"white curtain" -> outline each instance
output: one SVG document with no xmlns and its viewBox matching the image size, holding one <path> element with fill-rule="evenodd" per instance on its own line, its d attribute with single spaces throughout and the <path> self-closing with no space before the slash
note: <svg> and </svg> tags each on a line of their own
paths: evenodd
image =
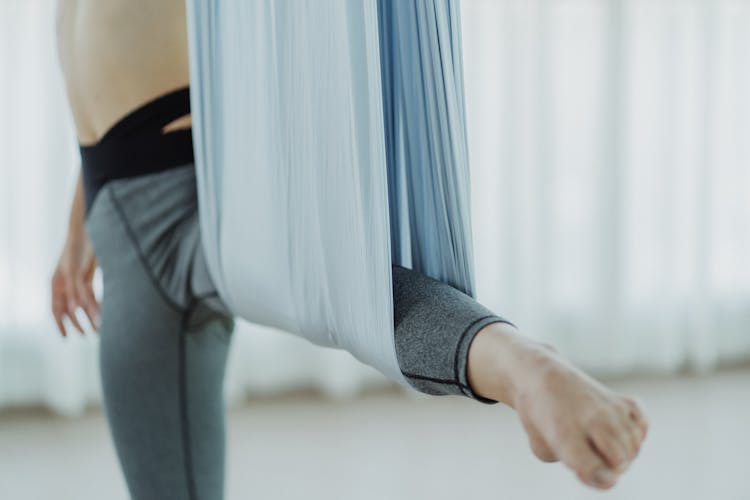
<svg viewBox="0 0 750 500">
<path fill-rule="evenodd" d="M 461 6 L 472 189 L 472 212 L 478 301 L 515 322 L 528 335 L 553 343 L 577 363 L 596 374 L 711 369 L 721 364 L 750 358 L 750 222 L 750 52 L 750 3 L 733 0 L 462 0 Z M 42 404 L 62 414 L 76 414 L 99 400 L 96 333 L 60 338 L 49 313 L 49 281 L 65 235 L 66 218 L 78 167 L 75 137 L 56 59 L 52 0 L 4 0 L 0 2 L 0 406 Z M 382 376 L 340 351 L 319 348 L 279 331 L 242 324 L 234 336 L 226 387 L 228 404 L 238 404 L 244 396 L 312 385 L 336 396 L 355 395 L 362 386 L 386 383 Z"/>
<path fill-rule="evenodd" d="M 478 292 L 492 308 L 508 315 L 532 336 L 548 339 L 576 361 L 596 372 L 703 370 L 750 355 L 750 139 L 750 3 L 734 1 L 676 0 L 479 1 L 464 1 L 464 41 L 470 147 L 472 155 L 474 219 Z"/>
</svg>

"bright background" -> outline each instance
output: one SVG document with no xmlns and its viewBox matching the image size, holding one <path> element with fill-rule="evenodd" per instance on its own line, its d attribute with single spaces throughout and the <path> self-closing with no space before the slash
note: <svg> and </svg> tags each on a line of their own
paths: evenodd
<svg viewBox="0 0 750 500">
<path fill-rule="evenodd" d="M 466 93 L 472 169 L 473 221 L 479 301 L 515 322 L 528 335 L 549 341 L 591 373 L 675 372 L 683 369 L 703 371 L 750 358 L 750 101 L 750 3 L 741 1 L 639 0 L 516 1 L 466 0 L 463 5 Z M 62 245 L 78 162 L 75 138 L 55 54 L 52 1 L 1 0 L 0 11 L 0 406 L 42 403 L 62 414 L 74 415 L 99 398 L 95 335 L 59 337 L 49 311 L 49 281 Z M 227 402 L 237 405 L 247 393 L 265 393 L 305 386 L 318 387 L 332 396 L 354 396 L 362 386 L 386 381 L 342 352 L 323 350 L 284 333 L 244 324 L 236 336 L 227 376 Z"/>
<path fill-rule="evenodd" d="M 686 372 L 705 391 L 697 403 L 673 388 L 654 395 L 677 420 L 729 385 L 708 385 L 718 368 L 750 362 L 750 25 L 750 2 L 736 0 L 462 0 L 467 112 L 472 165 L 473 223 L 479 301 L 517 324 L 526 334 L 551 343 L 596 377 L 655 377 L 665 383 Z M 63 242 L 78 163 L 75 137 L 56 59 L 51 0 L 0 0 L 0 408 L 42 405 L 56 414 L 79 418 L 100 403 L 96 334 L 59 336 L 49 310 L 49 281 Z M 238 408 L 254 397 L 310 387 L 353 407 L 364 388 L 390 384 L 345 353 L 319 348 L 279 331 L 243 324 L 234 336 L 226 383 L 227 404 Z M 750 388 L 742 380 L 726 398 L 748 402 Z M 709 488 L 701 498 L 750 498 L 750 490 L 721 497 Z M 677 461 L 673 473 L 690 472 L 690 464 Z M 719 422 L 736 410 L 716 409 Z M 684 445 L 677 435 L 671 445 Z"/>
</svg>

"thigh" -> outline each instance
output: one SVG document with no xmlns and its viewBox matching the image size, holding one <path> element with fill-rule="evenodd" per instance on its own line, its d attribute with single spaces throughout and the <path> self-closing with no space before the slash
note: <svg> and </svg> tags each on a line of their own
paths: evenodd
<svg viewBox="0 0 750 500">
<path fill-rule="evenodd" d="M 104 407 L 119 460 L 132 498 L 137 499 L 219 499 L 223 496 L 225 436 L 223 402 L 223 380 L 233 324 L 230 318 L 202 305 L 189 288 L 179 284 L 188 282 L 190 266 L 181 271 L 174 266 L 191 260 L 181 257 L 189 227 L 174 228 L 160 233 L 144 233 L 132 222 L 136 218 L 128 199 L 116 198 L 108 184 L 98 194 L 87 219 L 87 228 L 103 273 L 99 359 Z M 163 247 L 148 247 L 153 240 Z M 158 267 L 163 262 L 172 262 L 169 266 Z"/>
</svg>

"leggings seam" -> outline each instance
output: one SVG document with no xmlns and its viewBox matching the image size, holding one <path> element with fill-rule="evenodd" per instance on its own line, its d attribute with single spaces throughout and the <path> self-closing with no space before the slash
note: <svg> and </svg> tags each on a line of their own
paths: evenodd
<svg viewBox="0 0 750 500">
<path fill-rule="evenodd" d="M 497 316 L 492 314 L 478 318 L 470 323 L 464 330 L 460 336 L 456 345 L 454 357 L 454 374 L 455 380 L 460 382 L 461 378 L 459 376 L 459 356 L 464 338 L 472 327 L 479 322 Z M 460 383 L 458 385 L 464 395 L 472 397 L 471 390 L 467 394 L 467 389 L 471 389 Z M 468 349 L 467 351 L 467 357 L 468 355 Z"/>
<path fill-rule="evenodd" d="M 199 300 L 203 300 L 209 298 L 216 297 L 220 298 L 218 291 L 213 290 L 215 291 L 212 291 L 194 295 L 194 299 Z"/>
<path fill-rule="evenodd" d="M 110 197 L 129 238 L 136 251 L 138 258 L 151 282 L 161 297 L 165 300 L 167 304 L 177 312 L 183 314 L 185 309 L 173 300 L 169 296 L 157 279 L 140 246 L 133 230 L 129 223 L 121 205 L 111 186 L 108 190 Z"/>
<path fill-rule="evenodd" d="M 409 378 L 434 382 L 448 385 L 452 385 L 461 387 L 468 388 L 467 386 L 459 381 L 450 380 L 415 374 L 403 371 L 400 371 L 403 375 Z"/>
<path fill-rule="evenodd" d="M 188 494 L 189 500 L 197 500 L 193 468 L 192 451 L 188 412 L 188 399 L 186 375 L 186 329 L 187 314 L 183 313 L 181 319 L 181 324 L 179 334 L 179 357 L 178 361 L 179 365 L 179 395 L 181 431 L 183 450 L 183 463 L 186 477 Z"/>
</svg>

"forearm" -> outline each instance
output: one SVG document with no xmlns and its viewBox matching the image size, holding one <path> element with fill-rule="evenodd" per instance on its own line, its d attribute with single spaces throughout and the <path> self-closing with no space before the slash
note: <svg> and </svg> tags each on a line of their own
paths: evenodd
<svg viewBox="0 0 750 500">
<path fill-rule="evenodd" d="M 98 330 L 98 303 L 93 291 L 92 283 L 96 265 L 96 261 L 92 246 L 86 234 L 85 227 L 85 204 L 82 174 L 79 173 L 71 205 L 67 235 L 64 246 L 53 276 L 51 285 L 52 297 L 52 309 L 58 328 L 63 336 L 67 336 L 63 320 L 66 316 L 82 335 L 84 331 L 76 315 L 76 310 L 82 307 L 94 328 Z"/>
<path fill-rule="evenodd" d="M 85 205 L 83 185 L 81 172 L 79 172 L 69 217 L 68 236 L 68 243 L 79 242 L 85 235 L 85 229 L 84 225 L 85 215 Z"/>
</svg>

